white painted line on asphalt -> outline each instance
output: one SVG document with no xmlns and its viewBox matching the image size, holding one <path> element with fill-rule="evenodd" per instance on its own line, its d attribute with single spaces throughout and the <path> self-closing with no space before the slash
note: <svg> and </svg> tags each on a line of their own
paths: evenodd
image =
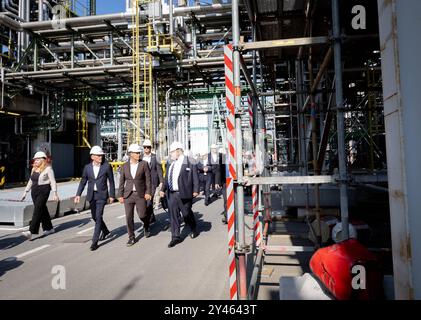
<svg viewBox="0 0 421 320">
<path fill-rule="evenodd" d="M 123 215 L 116 217 L 116 219 L 122 219 L 126 217 L 126 215 Z"/>
<path fill-rule="evenodd" d="M 77 232 L 77 234 L 82 234 L 91 230 L 95 228 L 95 226 L 92 226 L 92 227 L 85 229 L 81 231 Z"/>
<path fill-rule="evenodd" d="M 20 259 L 26 256 L 42 250 L 46 248 L 52 246 L 48 244 L 45 245 L 41 246 L 31 250 L 25 252 L 15 256 L 5 259 L 5 261 L 11 261 Z"/>
</svg>

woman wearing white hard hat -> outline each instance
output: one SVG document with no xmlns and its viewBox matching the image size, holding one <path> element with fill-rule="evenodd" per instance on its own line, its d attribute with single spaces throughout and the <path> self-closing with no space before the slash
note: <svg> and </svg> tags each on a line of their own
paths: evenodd
<svg viewBox="0 0 421 320">
<path fill-rule="evenodd" d="M 53 170 L 47 161 L 47 156 L 44 152 L 40 151 L 35 153 L 33 158 L 34 162 L 30 178 L 25 189 L 24 193 L 21 198 L 21 202 L 26 198 L 26 194 L 31 190 L 31 195 L 34 205 L 34 210 L 32 219 L 30 225 L 29 230 L 22 233 L 30 240 L 33 234 L 38 234 L 40 225 L 41 224 L 44 231 L 44 235 L 48 235 L 54 232 L 50 216 L 46 204 L 48 200 L 51 189 L 54 194 L 53 200 L 58 202 L 57 186 Z"/>
</svg>

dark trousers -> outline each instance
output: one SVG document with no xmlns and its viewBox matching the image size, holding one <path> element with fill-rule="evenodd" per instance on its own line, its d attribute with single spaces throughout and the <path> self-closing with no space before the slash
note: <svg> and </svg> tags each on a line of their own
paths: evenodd
<svg viewBox="0 0 421 320">
<path fill-rule="evenodd" d="M 206 186 L 206 179 L 207 175 L 206 177 L 203 173 L 200 173 L 199 176 L 199 191 L 204 191 Z"/>
<path fill-rule="evenodd" d="M 90 202 L 90 206 L 92 218 L 95 222 L 95 227 L 93 236 L 92 241 L 94 243 L 98 242 L 98 241 L 100 235 L 101 230 L 102 231 L 106 233 L 109 231 L 103 219 L 103 214 L 104 208 L 106 204 L 106 200 L 102 199 L 99 198 L 98 193 L 94 191 L 93 198 Z"/>
<path fill-rule="evenodd" d="M 179 192 L 167 192 L 167 198 L 170 217 L 171 228 L 172 240 L 176 239 L 180 239 L 180 211 L 182 215 L 186 224 L 190 226 L 191 230 L 196 230 L 196 222 L 192 208 L 192 199 L 181 199 Z"/>
<path fill-rule="evenodd" d="M 134 229 L 134 208 L 136 205 L 136 209 L 139 219 L 144 223 L 144 230 L 148 230 L 150 222 L 150 216 L 146 210 L 146 201 L 144 197 L 139 196 L 137 192 L 132 192 L 128 198 L 124 199 L 125 212 L 126 216 L 126 222 L 129 238 L 135 238 Z"/>
<path fill-rule="evenodd" d="M 205 177 L 205 201 L 211 200 L 210 199 L 210 189 L 212 185 L 213 187 L 213 180 L 212 173 L 208 173 Z M 214 186 L 213 189 L 214 191 Z"/>
<path fill-rule="evenodd" d="M 32 219 L 30 225 L 29 231 L 33 234 L 38 234 L 40 225 L 41 224 L 44 231 L 51 230 L 53 228 L 47 206 L 46 205 L 51 189 L 50 185 L 42 185 L 33 187 L 31 191 L 31 195 L 34 205 L 34 210 Z"/>
</svg>

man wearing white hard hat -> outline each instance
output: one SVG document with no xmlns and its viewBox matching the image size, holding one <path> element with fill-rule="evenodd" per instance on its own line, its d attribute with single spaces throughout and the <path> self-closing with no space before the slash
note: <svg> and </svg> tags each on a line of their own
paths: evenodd
<svg viewBox="0 0 421 320">
<path fill-rule="evenodd" d="M 32 159 L 34 160 L 30 178 L 25 189 L 24 193 L 21 198 L 21 202 L 26 198 L 26 194 L 31 190 L 31 195 L 34 205 L 34 210 L 29 229 L 29 231 L 23 232 L 23 235 L 29 239 L 35 234 L 38 234 L 40 225 L 41 223 L 45 236 L 55 232 L 54 231 L 49 213 L 46 204 L 48 200 L 51 189 L 54 194 L 53 201 L 59 201 L 57 190 L 57 186 L 53 170 L 47 161 L 47 155 L 42 151 L 37 151 Z"/>
<path fill-rule="evenodd" d="M 136 205 L 136 210 L 139 218 L 143 223 L 144 234 L 147 239 L 150 235 L 149 227 L 150 223 L 150 216 L 146 210 L 146 202 L 151 200 L 151 179 L 150 170 L 147 162 L 141 160 L 141 147 L 137 144 L 131 144 L 128 149 L 129 161 L 123 164 L 120 175 L 119 192 L 119 199 L 120 203 L 124 203 L 127 227 L 129 239 L 128 238 L 127 246 L 131 246 L 135 244 L 136 240 L 134 230 L 134 208 Z"/>
<path fill-rule="evenodd" d="M 84 167 L 81 180 L 74 200 L 75 204 L 80 202 L 80 197 L 87 183 L 88 185 L 86 200 L 90 202 L 90 206 L 92 218 L 95 222 L 95 228 L 90 249 L 93 251 L 97 249 L 99 240 L 104 240 L 110 232 L 107 227 L 103 219 L 103 211 L 107 202 L 112 203 L 115 197 L 115 188 L 113 172 L 110 164 L 103 159 L 104 153 L 100 146 L 95 146 L 90 149 L 91 162 Z M 107 180 L 109 184 L 109 189 L 108 191 Z"/>
<path fill-rule="evenodd" d="M 152 192 L 153 197 L 156 192 L 157 188 L 161 189 L 164 181 L 163 177 L 162 168 L 161 164 L 156 155 L 152 153 L 152 144 L 149 139 L 145 139 L 143 143 L 143 155 L 142 160 L 147 162 L 149 166 L 151 176 Z M 156 220 L 153 210 L 153 200 L 149 200 L 147 203 L 147 213 L 151 218 L 151 223 L 155 222 Z"/>
<path fill-rule="evenodd" d="M 165 181 L 161 191 L 161 198 L 166 194 L 170 216 L 172 240 L 167 246 L 171 248 L 183 241 L 180 235 L 180 222 L 179 217 L 181 212 L 185 223 L 190 226 L 191 230 L 190 237 L 194 238 L 198 236 L 194 214 L 192 210 L 193 198 L 197 196 L 199 192 L 199 180 L 196 166 L 193 161 L 183 154 L 183 147 L 181 143 L 176 141 L 170 145 L 170 150 L 171 164 L 167 164 Z"/>
</svg>

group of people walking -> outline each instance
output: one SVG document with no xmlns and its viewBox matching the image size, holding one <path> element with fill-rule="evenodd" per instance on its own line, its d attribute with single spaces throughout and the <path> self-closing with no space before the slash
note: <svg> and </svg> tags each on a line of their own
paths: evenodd
<svg viewBox="0 0 421 320">
<path fill-rule="evenodd" d="M 210 185 L 214 184 L 213 191 L 222 190 L 224 197 L 224 214 L 223 222 L 226 222 L 225 164 L 224 155 L 217 152 L 216 145 L 212 145 L 206 161 L 195 161 L 184 154 L 184 149 L 181 143 L 173 142 L 170 147 L 170 157 L 166 164 L 164 178 L 161 164 L 152 152 L 152 145 L 150 140 L 146 139 L 142 146 L 131 144 L 127 151 L 129 158 L 121 167 L 118 188 L 118 202 L 124 204 L 128 237 L 127 246 L 133 246 L 136 242 L 134 223 L 134 209 L 143 224 L 144 235 L 147 239 L 150 235 L 150 225 L 155 221 L 153 196 L 158 192 L 161 198 L 166 198 L 169 214 L 171 233 L 171 240 L 167 246 L 171 248 L 182 242 L 180 227 L 183 222 L 190 227 L 190 237 L 195 238 L 199 235 L 196 218 L 192 210 L 193 199 L 199 195 L 200 182 L 199 174 L 207 176 L 205 187 L 205 205 L 210 204 Z M 98 242 L 104 240 L 111 234 L 103 219 L 104 208 L 107 202 L 112 203 L 116 199 L 114 177 L 111 165 L 104 158 L 104 153 L 100 146 L 93 146 L 90 151 L 91 161 L 84 167 L 81 179 L 74 200 L 76 204 L 80 202 L 82 194 L 87 184 L 86 202 L 89 201 L 92 218 L 95 222 L 94 232 L 90 249 L 93 251 L 99 248 Z M 44 152 L 37 152 L 34 157 L 33 167 L 30 178 L 21 199 L 23 201 L 30 190 L 34 204 L 34 211 L 29 230 L 22 233 L 29 239 L 34 235 L 39 233 L 40 223 L 46 236 L 54 231 L 46 204 L 51 190 L 55 193 L 53 200 L 58 200 L 57 187 L 53 171 Z"/>
</svg>

